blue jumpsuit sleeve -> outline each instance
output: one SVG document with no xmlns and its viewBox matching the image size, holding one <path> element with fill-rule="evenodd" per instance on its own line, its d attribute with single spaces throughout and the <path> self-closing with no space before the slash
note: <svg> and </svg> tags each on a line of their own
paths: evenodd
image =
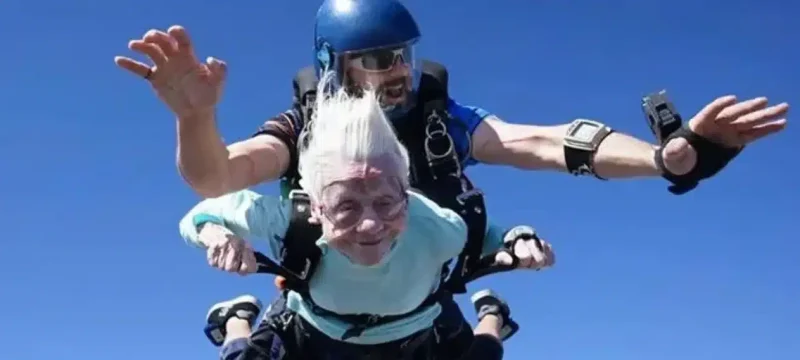
<svg viewBox="0 0 800 360">
<path fill-rule="evenodd" d="M 494 115 L 481 107 L 469 105 L 464 105 L 452 99 L 448 99 L 447 111 L 453 118 L 453 120 L 457 121 L 456 126 L 450 126 L 448 130 L 455 144 L 456 149 L 463 165 L 467 166 L 479 163 L 471 155 L 471 148 L 472 136 L 477 128 L 485 118 Z"/>
</svg>

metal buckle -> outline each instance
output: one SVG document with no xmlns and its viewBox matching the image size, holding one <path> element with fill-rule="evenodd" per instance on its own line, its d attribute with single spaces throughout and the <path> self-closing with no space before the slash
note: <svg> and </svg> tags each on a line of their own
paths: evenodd
<svg viewBox="0 0 800 360">
<path fill-rule="evenodd" d="M 281 265 L 281 269 L 287 273 L 287 274 L 300 280 L 305 281 L 309 275 L 310 269 L 312 264 L 310 259 L 305 258 L 305 263 L 303 269 L 300 273 L 297 273 L 285 266 Z M 283 261 L 286 257 L 286 248 L 284 247 L 281 252 L 281 259 L 282 257 L 281 264 Z M 291 280 L 292 279 L 286 279 Z"/>
<path fill-rule="evenodd" d="M 425 152 L 429 156 L 429 160 L 437 160 L 451 156 L 453 156 L 454 148 L 454 143 L 451 136 L 448 134 L 446 125 L 440 121 L 428 123 L 425 128 L 426 138 L 424 142 Z M 443 137 L 448 143 L 447 150 L 440 154 L 434 153 L 431 149 L 431 141 L 440 141 Z"/>
<path fill-rule="evenodd" d="M 425 131 L 427 137 L 442 136 L 447 135 L 447 128 L 445 122 L 441 121 L 441 117 L 437 114 L 435 115 L 436 119 L 435 121 L 430 121 L 426 124 Z M 431 130 L 434 125 L 439 125 L 440 129 Z"/>
<path fill-rule="evenodd" d="M 446 124 L 439 120 L 428 123 L 425 128 L 426 137 L 424 141 L 424 148 L 427 157 L 429 168 L 433 169 L 441 161 L 452 161 L 455 165 L 455 172 L 449 175 L 460 177 L 462 172 L 461 165 L 455 151 L 455 145 L 453 140 L 447 130 Z M 445 152 L 440 153 L 432 152 L 432 145 L 434 141 L 446 141 L 447 145 Z M 431 171 L 434 178 L 439 178 L 435 171 Z"/>
</svg>

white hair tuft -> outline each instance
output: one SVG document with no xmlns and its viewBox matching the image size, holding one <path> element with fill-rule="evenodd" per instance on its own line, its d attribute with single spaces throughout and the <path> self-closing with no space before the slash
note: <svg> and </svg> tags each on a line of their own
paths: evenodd
<svg viewBox="0 0 800 360">
<path fill-rule="evenodd" d="M 317 198 L 324 187 L 336 179 L 331 178 L 342 168 L 354 163 L 363 163 L 378 159 L 384 164 L 389 164 L 393 173 L 401 177 L 404 185 L 408 186 L 409 157 L 407 151 L 397 138 L 393 128 L 381 107 L 378 96 L 373 89 L 366 89 L 358 96 L 350 94 L 342 87 L 332 92 L 325 90 L 330 89 L 334 76 L 331 72 L 327 72 L 320 79 L 317 90 L 317 98 L 314 106 L 312 118 L 305 126 L 299 142 L 299 159 L 298 170 L 301 177 L 300 184 L 310 195 Z"/>
</svg>

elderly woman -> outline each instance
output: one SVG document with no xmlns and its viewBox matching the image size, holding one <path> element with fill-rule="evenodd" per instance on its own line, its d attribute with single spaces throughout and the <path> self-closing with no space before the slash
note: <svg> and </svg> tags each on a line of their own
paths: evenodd
<svg viewBox="0 0 800 360">
<path fill-rule="evenodd" d="M 415 311 L 438 286 L 443 263 L 459 254 L 466 241 L 467 227 L 457 214 L 410 190 L 408 178 L 409 156 L 395 135 L 373 91 L 354 97 L 341 90 L 317 100 L 314 120 L 307 130 L 310 135 L 299 150 L 299 168 L 303 186 L 311 200 L 312 221 L 321 225 L 323 236 L 316 242 L 324 254 L 309 283 L 310 299 L 290 290 L 285 297 L 285 310 L 265 322 L 250 339 L 248 309 L 233 307 L 225 319 L 227 348 L 237 348 L 238 359 L 274 358 L 281 353 L 289 358 L 318 359 L 398 358 L 429 359 L 437 336 L 431 326 L 442 309 L 435 303 L 420 311 Z M 244 237 L 268 238 L 272 255 L 277 258 L 288 224 L 289 204 L 279 199 L 261 196 L 250 191 L 240 191 L 221 197 L 202 201 L 183 218 L 180 225 L 181 234 L 187 241 L 207 249 L 208 261 L 213 266 L 246 274 L 256 271 L 255 255 Z M 502 358 L 501 331 L 510 324 L 508 307 L 496 297 L 484 291 L 475 303 L 481 313 L 476 339 L 468 353 L 469 358 L 483 359 Z M 351 325 L 316 310 L 316 306 L 337 314 L 410 315 L 394 322 L 368 328 L 356 337 L 344 337 Z M 518 241 L 513 253 L 528 267 L 543 267 L 553 264 L 549 244 L 542 249 Z M 319 88 L 324 90 L 331 77 L 324 77 Z M 257 302 L 251 300 L 250 312 L 258 312 Z"/>
</svg>

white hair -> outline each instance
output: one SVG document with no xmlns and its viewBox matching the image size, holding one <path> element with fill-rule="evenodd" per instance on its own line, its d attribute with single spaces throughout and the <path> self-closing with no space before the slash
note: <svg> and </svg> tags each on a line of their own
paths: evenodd
<svg viewBox="0 0 800 360">
<path fill-rule="evenodd" d="M 317 96 L 310 121 L 306 123 L 299 142 L 299 152 L 298 171 L 301 177 L 300 184 L 311 196 L 318 199 L 323 188 L 331 182 L 337 171 L 353 163 L 363 163 L 381 159 L 381 165 L 391 167 L 387 170 L 400 177 L 403 185 L 408 186 L 409 158 L 407 150 L 399 141 L 390 122 L 381 107 L 379 98 L 374 89 L 366 88 L 358 95 L 351 95 L 343 86 L 333 92 L 325 90 L 331 89 L 334 74 L 327 72 L 320 79 L 317 89 Z"/>
</svg>

